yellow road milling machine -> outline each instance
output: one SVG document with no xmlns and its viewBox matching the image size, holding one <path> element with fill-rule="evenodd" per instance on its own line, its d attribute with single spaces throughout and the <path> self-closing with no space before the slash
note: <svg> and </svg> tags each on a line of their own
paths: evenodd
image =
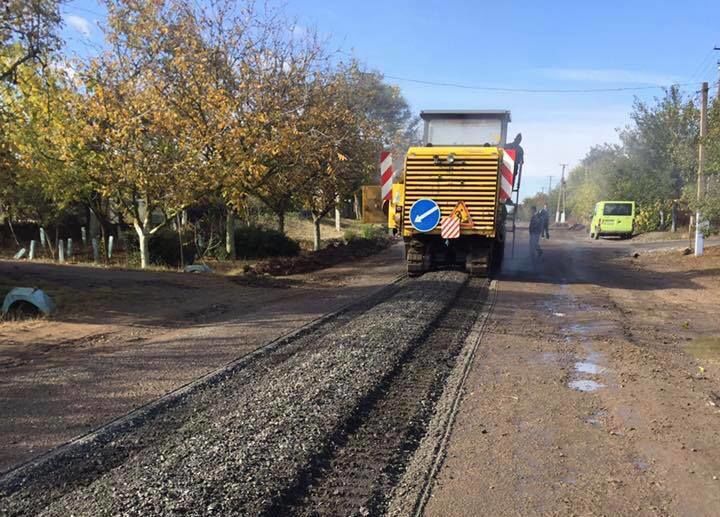
<svg viewBox="0 0 720 517">
<path fill-rule="evenodd" d="M 519 134 L 511 144 L 506 143 L 510 111 L 422 111 L 421 116 L 424 122 L 423 145 L 409 148 L 405 160 L 402 184 L 394 184 L 389 210 L 389 223 L 405 240 L 408 275 L 417 276 L 439 265 L 461 265 L 473 276 L 487 276 L 491 270 L 498 270 L 503 259 L 508 213 L 512 218 L 512 232 L 515 226 L 514 220 L 523 156 Z"/>
</svg>

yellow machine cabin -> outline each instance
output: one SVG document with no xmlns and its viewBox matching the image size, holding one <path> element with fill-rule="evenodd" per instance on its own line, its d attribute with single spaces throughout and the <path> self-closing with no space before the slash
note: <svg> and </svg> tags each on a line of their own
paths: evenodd
<svg viewBox="0 0 720 517">
<path fill-rule="evenodd" d="M 402 187 L 394 190 L 388 216 L 389 226 L 396 228 L 405 241 L 408 273 L 414 277 L 440 264 L 450 265 L 461 264 L 473 275 L 487 275 L 491 267 L 499 268 L 503 257 L 507 211 L 506 204 L 511 202 L 510 195 L 519 179 L 519 165 L 522 161 L 522 149 L 519 145 L 520 134 L 509 147 L 505 144 L 510 111 L 423 111 L 421 116 L 425 123 L 423 141 L 423 146 L 411 147 L 406 155 Z"/>
</svg>

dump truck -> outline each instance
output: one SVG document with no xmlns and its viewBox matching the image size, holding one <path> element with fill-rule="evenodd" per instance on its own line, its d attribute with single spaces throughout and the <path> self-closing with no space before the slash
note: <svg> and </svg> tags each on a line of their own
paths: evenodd
<svg viewBox="0 0 720 517">
<path fill-rule="evenodd" d="M 388 225 L 404 238 L 408 275 L 417 276 L 438 266 L 463 266 L 472 276 L 486 276 L 500 268 L 503 259 L 508 213 L 514 214 L 523 158 L 520 133 L 510 145 L 506 141 L 510 112 L 506 110 L 486 111 L 424 111 L 420 113 L 424 124 L 422 145 L 408 148 L 401 181 L 395 184 L 388 208 Z M 516 201 L 511 200 L 515 192 Z"/>
</svg>

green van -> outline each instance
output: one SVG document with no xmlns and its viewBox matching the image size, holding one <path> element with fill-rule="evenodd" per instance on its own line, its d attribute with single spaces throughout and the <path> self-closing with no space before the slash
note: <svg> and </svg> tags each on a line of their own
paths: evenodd
<svg viewBox="0 0 720 517">
<path fill-rule="evenodd" d="M 614 235 L 623 238 L 631 238 L 634 229 L 635 203 L 631 201 L 601 201 L 596 204 L 590 228 L 590 237 L 596 239 L 602 236 L 610 236 Z"/>
</svg>

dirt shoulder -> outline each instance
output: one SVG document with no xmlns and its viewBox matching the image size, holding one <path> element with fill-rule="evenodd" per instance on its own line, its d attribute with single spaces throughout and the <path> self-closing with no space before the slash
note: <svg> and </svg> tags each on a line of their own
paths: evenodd
<svg viewBox="0 0 720 517">
<path fill-rule="evenodd" d="M 430 515 L 716 515 L 720 502 L 720 413 L 717 396 L 720 391 L 720 323 L 715 316 L 720 308 L 720 258 L 715 250 L 699 260 L 673 252 L 641 254 L 636 260 L 629 255 L 633 245 L 607 244 L 556 232 L 555 239 L 544 243 L 545 261 L 535 270 L 529 263 L 525 246 L 521 246 L 498 284 L 498 297 L 489 328 L 467 380 L 466 391 L 450 441 L 447 458 L 435 484 L 425 513 Z"/>
<path fill-rule="evenodd" d="M 123 270 L 0 261 L 0 292 L 14 286 L 35 286 L 45 289 L 56 301 L 60 310 L 50 319 L 0 323 L 0 469 L 4 471 L 123 414 L 229 362 L 298 327 L 381 288 L 403 272 L 402 246 L 395 246 L 369 258 L 304 275 L 287 276 L 281 280 L 265 279 L 251 283 L 223 276 Z"/>
</svg>

